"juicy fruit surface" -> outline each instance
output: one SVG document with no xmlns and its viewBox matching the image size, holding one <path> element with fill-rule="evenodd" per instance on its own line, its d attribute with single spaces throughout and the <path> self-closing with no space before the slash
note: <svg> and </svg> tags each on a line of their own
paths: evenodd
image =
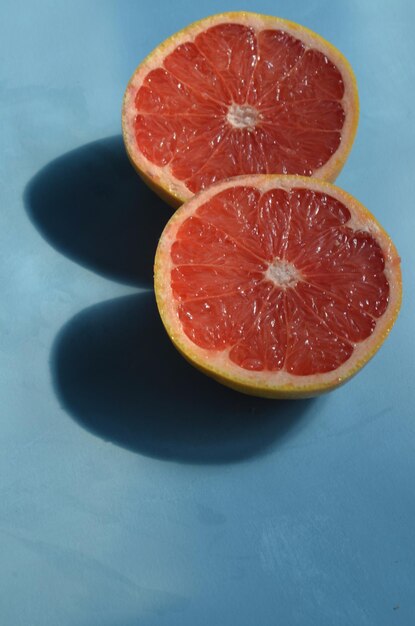
<svg viewBox="0 0 415 626">
<path fill-rule="evenodd" d="M 259 32 L 243 24 L 222 23 L 199 33 L 193 41 L 184 42 L 165 57 L 161 65 L 148 73 L 135 97 L 135 140 L 140 151 L 150 162 L 159 167 L 165 167 L 192 192 L 196 192 L 219 180 L 241 174 L 268 173 L 299 174 L 310 176 L 327 162 L 340 146 L 345 113 L 342 101 L 345 90 L 342 77 L 337 67 L 322 53 L 305 45 L 302 41 L 282 30 L 265 29 Z"/>
<path fill-rule="evenodd" d="M 351 357 L 356 346 L 371 335 L 388 306 L 389 286 L 385 273 L 385 257 L 379 244 L 369 232 L 353 228 L 350 209 L 328 193 L 301 187 L 286 190 L 277 188 L 262 192 L 254 187 L 235 185 L 214 195 L 180 225 L 170 252 L 172 264 L 171 283 L 175 303 L 184 333 L 196 345 L 207 350 L 227 353 L 230 360 L 242 369 L 254 371 L 285 371 L 298 377 L 334 371 Z"/>
</svg>

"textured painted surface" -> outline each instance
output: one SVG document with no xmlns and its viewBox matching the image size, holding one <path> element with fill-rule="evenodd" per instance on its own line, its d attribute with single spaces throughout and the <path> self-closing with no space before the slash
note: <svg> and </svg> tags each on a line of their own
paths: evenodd
<svg viewBox="0 0 415 626">
<path fill-rule="evenodd" d="M 0 15 L 2 72 L 0 90 L 1 199 L 0 416 L 0 622 L 8 626 L 230 625 L 412 626 L 415 613 L 415 505 L 412 488 L 415 466 L 413 288 L 415 278 L 413 188 L 414 7 L 408 2 L 305 2 L 201 3 L 162 1 L 155 3 L 127 2 L 3 2 Z M 236 395 L 195 372 L 170 347 L 157 316 L 150 288 L 153 250 L 170 210 L 140 183 L 125 158 L 120 137 L 120 108 L 124 88 L 136 64 L 164 37 L 204 14 L 240 8 L 278 14 L 313 28 L 339 47 L 353 63 L 360 89 L 362 115 L 355 145 L 338 183 L 368 206 L 391 234 L 402 256 L 405 292 L 402 313 L 384 348 L 357 378 L 328 397 L 298 403 L 261 401 Z"/>
</svg>

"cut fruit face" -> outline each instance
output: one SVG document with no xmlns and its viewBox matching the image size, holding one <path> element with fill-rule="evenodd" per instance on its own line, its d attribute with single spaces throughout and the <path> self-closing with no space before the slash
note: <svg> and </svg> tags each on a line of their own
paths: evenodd
<svg viewBox="0 0 415 626">
<path fill-rule="evenodd" d="M 220 183 L 198 194 L 177 211 L 167 225 L 160 240 L 155 263 L 155 288 L 159 311 L 170 338 L 183 355 L 205 372 L 227 385 L 248 393 L 273 397 L 302 397 L 314 395 L 338 386 L 358 371 L 373 355 L 383 342 L 398 314 L 401 298 L 400 261 L 392 241 L 370 213 L 353 197 L 329 183 L 299 176 L 257 176 L 253 175 Z"/>
<path fill-rule="evenodd" d="M 137 69 L 126 90 L 123 109 L 123 132 L 127 151 L 133 164 L 148 183 L 176 207 L 197 192 L 220 180 L 237 175 L 261 173 L 297 174 L 334 180 L 345 162 L 355 135 L 358 117 L 358 98 L 355 80 L 349 64 L 339 51 L 313 32 L 285 20 L 248 13 L 231 13 L 206 18 L 178 33 L 155 49 Z"/>
</svg>

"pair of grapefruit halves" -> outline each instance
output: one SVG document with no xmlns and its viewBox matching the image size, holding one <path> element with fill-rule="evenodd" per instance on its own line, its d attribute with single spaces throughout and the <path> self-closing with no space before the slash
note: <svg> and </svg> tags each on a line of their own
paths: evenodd
<svg viewBox="0 0 415 626">
<path fill-rule="evenodd" d="M 331 389 L 348 380 L 374 355 L 388 334 L 398 314 L 401 300 L 400 260 L 391 239 L 369 211 L 347 193 L 331 184 L 343 167 L 351 148 L 358 123 L 358 98 L 355 77 L 346 59 L 332 45 L 307 29 L 281 19 L 249 13 L 229 13 L 206 18 L 171 37 L 152 52 L 136 70 L 126 90 L 123 111 L 123 134 L 129 158 L 146 182 L 177 209 L 161 236 L 155 259 L 155 291 L 160 314 L 170 338 L 182 354 L 195 365 L 224 384 L 249 394 L 271 397 L 309 397 Z"/>
</svg>

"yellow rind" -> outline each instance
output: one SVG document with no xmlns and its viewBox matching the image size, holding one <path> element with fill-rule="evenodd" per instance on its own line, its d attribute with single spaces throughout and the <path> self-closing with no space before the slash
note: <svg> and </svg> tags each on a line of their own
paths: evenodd
<svg viewBox="0 0 415 626">
<path fill-rule="evenodd" d="M 175 43 L 180 44 L 189 32 L 204 24 L 208 26 L 210 22 L 220 21 L 221 19 L 238 20 L 245 18 L 259 19 L 275 27 L 277 22 L 286 26 L 300 35 L 304 34 L 320 44 L 327 52 L 327 56 L 334 62 L 341 62 L 341 66 L 346 70 L 351 86 L 351 113 L 352 117 L 349 132 L 347 136 L 342 135 L 343 149 L 337 151 L 338 156 L 328 162 L 328 165 L 321 168 L 316 172 L 316 178 L 334 182 L 341 171 L 349 155 L 355 139 L 359 117 L 359 99 L 356 78 L 348 60 L 335 46 L 318 34 L 308 28 L 286 19 L 252 12 L 242 11 L 238 12 L 226 12 L 212 15 L 194 22 L 167 38 L 148 54 L 145 58 L 136 68 L 131 77 L 124 94 L 122 110 L 122 130 L 124 142 L 128 156 L 136 171 L 150 188 L 173 208 L 179 207 L 186 199 L 178 193 L 156 177 L 151 177 L 145 173 L 142 167 L 135 161 L 127 135 L 125 119 L 126 119 L 125 106 L 126 96 L 136 74 L 158 55 Z"/>
<path fill-rule="evenodd" d="M 315 183 L 317 189 L 324 187 L 327 192 L 334 191 L 344 199 L 346 206 L 358 207 L 359 211 L 372 223 L 376 224 L 382 236 L 382 240 L 388 244 L 388 253 L 393 262 L 394 279 L 397 290 L 397 297 L 391 309 L 389 304 L 387 311 L 383 314 L 388 316 L 388 322 L 382 333 L 378 333 L 377 341 L 345 374 L 329 382 L 322 382 L 311 384 L 300 384 L 276 385 L 256 383 L 251 381 L 247 382 L 243 375 L 243 369 L 241 376 L 230 376 L 224 371 L 201 359 L 197 346 L 193 350 L 186 346 L 181 337 L 176 334 L 171 322 L 163 291 L 165 268 L 161 246 L 164 234 L 172 223 L 179 219 L 187 203 L 174 213 L 163 231 L 156 253 L 154 267 L 154 283 L 156 300 L 159 312 L 167 333 L 174 346 L 187 361 L 204 373 L 222 384 L 245 394 L 274 399 L 297 399 L 317 396 L 343 385 L 362 369 L 377 352 L 389 334 L 398 316 L 402 300 L 402 280 L 399 255 L 390 237 L 372 213 L 350 194 L 329 182 L 301 176 L 261 175 L 253 175 L 239 178 L 262 179 L 278 182 L 282 180 L 292 182 L 292 186 L 303 183 L 309 185 Z M 219 187 L 226 181 L 221 181 L 208 189 Z M 192 200 L 206 193 L 206 190 L 196 195 Z M 228 180 L 237 182 L 238 178 Z"/>
</svg>

